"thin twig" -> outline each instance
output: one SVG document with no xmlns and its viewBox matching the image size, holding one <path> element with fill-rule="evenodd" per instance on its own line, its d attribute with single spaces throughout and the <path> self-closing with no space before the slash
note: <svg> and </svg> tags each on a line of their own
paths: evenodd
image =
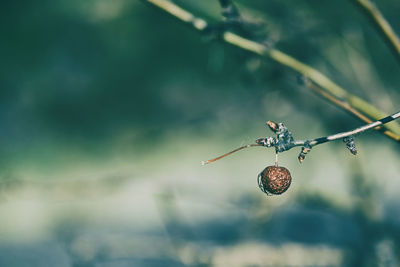
<svg viewBox="0 0 400 267">
<path fill-rule="evenodd" d="M 372 123 L 373 121 L 363 114 L 361 113 L 356 109 L 351 106 L 346 102 L 340 100 L 334 97 L 326 92 L 317 85 L 308 79 L 305 79 L 305 85 L 314 92 L 316 93 L 330 102 L 346 111 L 354 116 L 367 123 Z M 374 129 L 380 131 L 385 135 L 394 140 L 399 142 L 400 140 L 400 136 L 395 135 L 394 133 L 381 126 L 379 126 Z"/>
<path fill-rule="evenodd" d="M 349 106 L 373 120 L 377 120 L 388 115 L 379 110 L 371 104 L 360 98 L 351 94 L 328 78 L 319 71 L 276 49 L 271 48 L 259 43 L 245 38 L 235 33 L 227 31 L 222 34 L 221 39 L 230 44 L 261 56 L 267 57 L 300 73 L 311 80 L 327 93 L 339 100 L 347 102 Z M 142 0 L 150 3 L 163 10 L 191 26 L 200 31 L 206 30 L 209 25 L 205 20 L 194 16 L 194 15 L 171 2 L 166 0 Z M 400 125 L 396 124 L 391 124 L 384 126 L 393 133 L 387 136 L 395 140 L 400 140 Z"/>
<path fill-rule="evenodd" d="M 299 146 L 303 145 L 307 143 L 312 146 L 318 145 L 323 143 L 340 139 L 350 136 L 352 136 L 378 126 L 383 125 L 392 121 L 395 120 L 400 117 L 400 111 L 393 114 L 382 119 L 376 121 L 357 128 L 352 130 L 324 137 L 316 138 L 311 140 L 299 141 L 295 141 L 294 144 L 295 146 Z"/>
<path fill-rule="evenodd" d="M 277 137 L 269 137 L 257 139 L 255 144 L 251 144 L 240 147 L 232 151 L 210 160 L 200 162 L 203 165 L 214 162 L 231 154 L 246 148 L 259 146 L 264 147 L 275 147 L 276 153 L 280 152 L 284 152 L 298 146 L 302 146 L 302 149 L 298 158 L 301 164 L 302 163 L 306 154 L 310 151 L 312 147 L 321 144 L 339 139 L 343 139 L 346 143 L 346 146 L 350 149 L 351 153 L 355 155 L 357 151 L 354 144 L 354 140 L 353 136 L 360 133 L 385 124 L 400 118 L 400 111 L 376 121 L 354 129 L 352 130 L 314 139 L 304 140 L 294 140 L 291 133 L 288 130 L 281 122 L 279 124 L 269 121 L 267 123 L 271 130 L 277 134 Z"/>
<path fill-rule="evenodd" d="M 263 146 L 259 144 L 249 144 L 244 146 L 243 146 L 236 149 L 220 156 L 210 160 L 204 161 L 201 162 L 201 165 L 205 165 L 206 164 L 211 163 L 218 160 L 231 154 L 243 149 L 256 146 Z"/>
<path fill-rule="evenodd" d="M 385 38 L 389 45 L 394 51 L 396 56 L 400 59 L 400 39 L 396 34 L 391 26 L 377 7 L 372 1 L 368 0 L 354 0 L 355 3 L 368 15 L 375 25 Z"/>
</svg>

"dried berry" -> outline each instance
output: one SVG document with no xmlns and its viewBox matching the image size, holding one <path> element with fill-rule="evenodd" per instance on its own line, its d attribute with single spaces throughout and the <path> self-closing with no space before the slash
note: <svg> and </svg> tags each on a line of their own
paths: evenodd
<svg viewBox="0 0 400 267">
<path fill-rule="evenodd" d="M 269 194 L 278 195 L 284 193 L 289 187 L 291 183 L 291 175 L 288 169 L 284 167 L 272 166 L 267 166 L 258 176 L 258 183 L 260 188 L 264 193 Z"/>
</svg>

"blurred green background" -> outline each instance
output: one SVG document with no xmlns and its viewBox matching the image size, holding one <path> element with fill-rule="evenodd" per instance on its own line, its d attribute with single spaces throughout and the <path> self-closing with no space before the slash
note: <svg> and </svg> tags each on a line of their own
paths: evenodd
<svg viewBox="0 0 400 267">
<path fill-rule="evenodd" d="M 281 154 L 278 162 L 292 171 L 293 183 L 282 196 L 268 197 L 259 190 L 256 181 L 257 174 L 275 161 L 273 149 L 252 148 L 210 165 L 200 166 L 201 162 L 270 134 L 264 125 L 267 120 L 284 122 L 298 139 L 319 137 L 351 129 L 363 124 L 298 84 L 296 73 L 271 61 L 265 60 L 220 42 L 211 34 L 200 34 L 167 14 L 142 1 L 120 0 L 46 0 L 42 1 L 4 1 L 1 10 L 0 89 L 0 266 L 400 266 L 400 150 L 398 144 L 376 132 L 365 133 L 356 138 L 359 154 L 354 158 L 340 140 L 315 147 L 302 165 L 297 162 L 298 148 Z M 263 24 L 261 34 L 267 42 L 321 71 L 350 92 L 363 98 L 387 113 L 393 113 L 399 109 L 400 65 L 369 20 L 351 1 L 319 1 L 237 0 L 243 16 Z M 216 25 L 222 21 L 221 10 L 216 0 L 175 0 L 178 4 Z M 394 29 L 400 34 L 399 4 L 394 0 L 384 0 L 377 4 Z"/>
</svg>

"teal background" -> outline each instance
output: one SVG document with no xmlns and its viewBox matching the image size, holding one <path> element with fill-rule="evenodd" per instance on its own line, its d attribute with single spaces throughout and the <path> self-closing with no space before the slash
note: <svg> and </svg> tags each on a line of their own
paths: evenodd
<svg viewBox="0 0 400 267">
<path fill-rule="evenodd" d="M 399 266 L 400 214 L 399 198 L 400 178 L 400 151 L 397 143 L 376 132 L 363 133 L 356 138 L 359 155 L 352 156 L 341 141 L 331 142 L 314 148 L 301 166 L 297 160 L 298 148 L 279 155 L 279 164 L 291 170 L 293 181 L 288 191 L 280 196 L 268 197 L 258 189 L 256 177 L 265 167 L 274 163 L 275 155 L 272 149 L 250 148 L 210 165 L 201 166 L 200 162 L 272 134 L 264 125 L 267 120 L 283 122 L 298 139 L 314 138 L 348 130 L 364 124 L 311 92 L 297 82 L 297 73 L 269 60 L 265 60 L 218 41 L 213 35 L 201 34 L 143 1 L 114 0 L 78 1 L 45 0 L 40 2 L 28 1 L 4 1 L 0 13 L 0 146 L 0 266 Z M 246 18 L 264 22 L 259 34 L 276 47 L 319 70 L 352 93 L 361 97 L 389 114 L 399 110 L 399 62 L 367 18 L 351 1 L 255 1 L 235 1 Z M 222 20 L 218 1 L 206 0 L 173 1 L 215 24 Z M 398 2 L 386 0 L 376 3 L 396 32 L 400 29 Z"/>
</svg>

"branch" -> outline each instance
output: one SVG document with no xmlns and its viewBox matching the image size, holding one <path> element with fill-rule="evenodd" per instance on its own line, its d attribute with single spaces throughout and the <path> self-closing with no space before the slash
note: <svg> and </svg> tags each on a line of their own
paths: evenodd
<svg viewBox="0 0 400 267">
<path fill-rule="evenodd" d="M 349 131 L 335 134 L 330 136 L 322 137 L 310 140 L 302 141 L 297 141 L 295 142 L 295 146 L 299 146 L 308 143 L 312 146 L 321 144 L 327 142 L 332 141 L 343 138 L 355 135 L 370 129 L 390 122 L 400 117 L 400 111 L 391 115 L 379 120 L 365 125 Z"/>
<path fill-rule="evenodd" d="M 326 93 L 338 100 L 348 103 L 348 105 L 359 112 L 364 114 L 370 119 L 375 120 L 388 116 L 384 112 L 379 110 L 371 104 L 356 96 L 351 94 L 328 78 L 317 70 L 276 49 L 270 48 L 257 42 L 250 40 L 230 31 L 227 31 L 222 34 L 221 39 L 227 43 L 261 56 L 267 57 L 298 72 L 311 80 L 321 88 Z M 200 31 L 205 31 L 210 25 L 203 19 L 195 17 L 194 15 L 171 2 L 166 0 L 143 0 L 167 12 L 182 21 Z M 400 141 L 400 126 L 397 124 L 393 124 L 385 126 L 391 133 L 389 137 L 397 141 Z M 224 1 L 224 5 L 228 2 Z"/>
<path fill-rule="evenodd" d="M 298 157 L 300 164 L 304 161 L 306 155 L 312 148 L 314 146 L 339 139 L 343 139 L 347 147 L 353 155 L 357 154 L 357 150 L 355 146 L 354 139 L 355 135 L 376 127 L 380 126 L 400 118 L 400 111 L 384 118 L 349 131 L 339 133 L 328 136 L 305 140 L 295 140 L 288 128 L 283 125 L 283 123 L 276 123 L 268 120 L 267 124 L 272 131 L 278 136 L 274 137 L 258 138 L 255 144 L 251 144 L 240 147 L 219 157 L 206 161 L 202 161 L 201 164 L 203 165 L 214 162 L 233 153 L 246 148 L 258 146 L 265 147 L 274 147 L 276 153 L 284 152 L 298 146 L 303 146 Z"/>
<path fill-rule="evenodd" d="M 353 0 L 370 18 L 374 23 L 377 28 L 385 38 L 389 45 L 394 51 L 396 56 L 400 59 L 400 40 L 388 22 L 384 17 L 377 7 L 372 1 L 368 0 Z"/>
<path fill-rule="evenodd" d="M 336 98 L 326 92 L 317 85 L 308 79 L 304 77 L 302 77 L 302 81 L 305 85 L 307 87 L 315 93 L 337 106 L 346 111 L 352 115 L 367 123 L 372 123 L 373 121 L 366 116 L 361 113 L 356 109 L 351 106 L 346 102 Z M 400 137 L 396 135 L 392 132 L 383 127 L 378 126 L 374 130 L 378 130 L 385 135 L 390 138 L 397 141 L 400 141 Z"/>
</svg>

